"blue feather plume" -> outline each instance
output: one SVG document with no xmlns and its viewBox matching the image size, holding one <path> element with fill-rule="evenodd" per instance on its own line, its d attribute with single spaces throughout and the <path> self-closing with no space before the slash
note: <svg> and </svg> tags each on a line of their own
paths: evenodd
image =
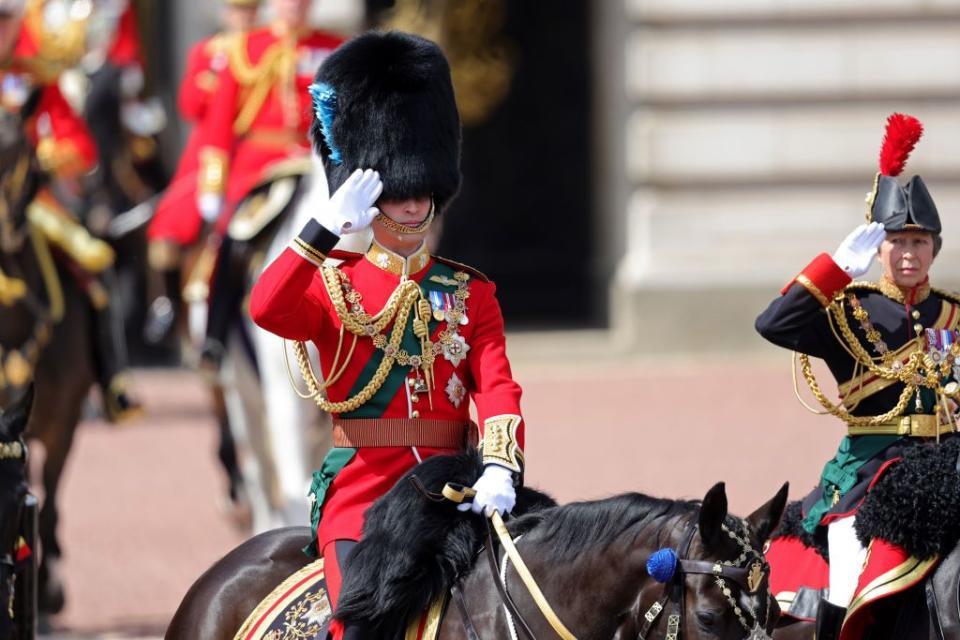
<svg viewBox="0 0 960 640">
<path fill-rule="evenodd" d="M 337 98 L 336 89 L 326 82 L 310 84 L 309 91 L 313 101 L 315 113 L 320 123 L 323 136 L 330 151 L 330 160 L 339 166 L 342 162 L 341 152 L 334 142 L 332 128 L 337 109 Z"/>
</svg>

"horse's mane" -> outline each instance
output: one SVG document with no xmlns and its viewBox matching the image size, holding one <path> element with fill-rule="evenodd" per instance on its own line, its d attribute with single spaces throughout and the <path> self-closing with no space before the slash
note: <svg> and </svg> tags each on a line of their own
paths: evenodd
<svg viewBox="0 0 960 640">
<path fill-rule="evenodd" d="M 570 561 L 588 547 L 604 548 L 626 535 L 638 536 L 652 521 L 693 513 L 699 506 L 699 501 L 688 501 L 661 499 L 638 493 L 626 493 L 606 499 L 572 503 L 533 513 L 513 521 L 509 527 L 514 536 L 522 535 L 533 536 L 542 544 L 540 548 L 555 561 Z M 664 530 L 658 530 L 656 539 L 659 544 Z"/>
<path fill-rule="evenodd" d="M 402 638 L 411 616 L 416 616 L 471 570 L 485 538 L 482 519 L 457 512 L 453 503 L 428 501 L 410 480 L 414 476 L 430 492 L 439 492 L 446 481 L 471 485 L 482 472 L 483 464 L 476 452 L 450 456 L 434 456 L 416 467 L 367 511 L 362 540 L 349 556 L 335 617 L 363 629 L 363 637 Z M 664 500 L 633 492 L 604 500 L 577 502 L 560 507 L 547 495 L 525 488 L 518 491 L 518 499 L 509 528 L 513 536 L 525 534 L 545 543 L 538 548 L 558 561 L 571 559 L 586 548 L 603 548 L 625 535 L 639 536 L 652 521 L 692 513 L 699 507 L 699 502 Z M 668 531 L 657 531 L 657 543 Z"/>
</svg>

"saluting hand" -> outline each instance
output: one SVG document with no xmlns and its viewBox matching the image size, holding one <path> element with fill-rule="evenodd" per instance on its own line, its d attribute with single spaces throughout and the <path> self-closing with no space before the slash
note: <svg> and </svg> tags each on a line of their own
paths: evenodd
<svg viewBox="0 0 960 640">
<path fill-rule="evenodd" d="M 338 236 L 359 231 L 368 227 L 379 213 L 379 209 L 374 205 L 382 192 L 383 185 L 378 172 L 371 169 L 363 170 L 357 169 L 335 192 L 316 216 L 317 222 Z"/>
<path fill-rule="evenodd" d="M 877 254 L 877 249 L 885 238 L 886 234 L 883 224 L 878 222 L 873 222 L 856 227 L 843 241 L 832 257 L 834 261 L 841 268 L 852 278 L 857 278 L 866 274 Z"/>
</svg>

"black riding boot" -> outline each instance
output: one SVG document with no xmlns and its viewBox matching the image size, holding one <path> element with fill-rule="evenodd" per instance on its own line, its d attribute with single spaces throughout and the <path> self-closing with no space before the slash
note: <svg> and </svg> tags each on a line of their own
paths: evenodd
<svg viewBox="0 0 960 640">
<path fill-rule="evenodd" d="M 244 243 L 238 243 L 225 236 L 220 247 L 215 268 L 210 285 L 208 316 L 205 339 L 201 354 L 201 366 L 208 369 L 218 370 L 225 352 L 225 346 L 229 332 L 239 314 L 244 292 L 244 279 L 243 260 L 240 259 L 245 247 Z"/>
<path fill-rule="evenodd" d="M 846 608 L 835 605 L 829 602 L 825 599 L 821 599 L 817 613 L 816 623 L 815 640 L 836 640 L 839 638 L 841 629 L 846 613 Z"/>
<path fill-rule="evenodd" d="M 111 422 L 118 423 L 132 418 L 142 413 L 142 406 L 128 393 L 124 373 L 128 364 L 123 323 L 118 311 L 115 307 L 114 299 L 105 295 L 94 297 L 95 302 L 92 315 L 95 355 L 98 378 L 102 393 L 105 417 Z"/>
</svg>

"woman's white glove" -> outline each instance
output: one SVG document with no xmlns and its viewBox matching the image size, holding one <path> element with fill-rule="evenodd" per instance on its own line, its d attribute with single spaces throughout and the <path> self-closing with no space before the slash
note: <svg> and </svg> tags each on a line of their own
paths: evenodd
<svg viewBox="0 0 960 640">
<path fill-rule="evenodd" d="M 516 494 L 513 482 L 513 472 L 507 468 L 494 464 L 488 464 L 480 477 L 473 486 L 476 495 L 471 503 L 465 503 L 458 506 L 459 511 L 466 511 L 470 509 L 477 514 L 482 512 L 489 517 L 495 510 L 502 515 L 511 512 L 516 502 Z"/>
<path fill-rule="evenodd" d="M 324 205 L 316 216 L 317 222 L 337 236 L 360 231 L 368 227 L 379 213 L 379 209 L 374 204 L 382 192 L 383 186 L 378 172 L 369 169 L 365 170 L 357 169 L 336 191 Z"/>
<path fill-rule="evenodd" d="M 857 278 L 866 274 L 877 254 L 877 249 L 885 238 L 886 234 L 882 223 L 875 222 L 859 226 L 850 233 L 841 244 L 832 257 L 835 263 L 852 278 Z"/>
</svg>

